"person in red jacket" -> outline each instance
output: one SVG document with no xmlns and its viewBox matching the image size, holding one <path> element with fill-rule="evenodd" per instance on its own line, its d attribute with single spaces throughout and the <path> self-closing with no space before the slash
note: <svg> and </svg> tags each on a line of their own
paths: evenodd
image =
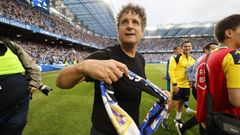
<svg viewBox="0 0 240 135">
<path fill-rule="evenodd" d="M 236 14 L 227 17 L 222 20 L 216 25 L 215 32 L 215 36 L 218 41 L 220 45 L 220 48 L 211 52 L 209 57 L 204 57 L 201 61 L 198 66 L 197 77 L 197 86 L 196 84 L 197 92 L 197 118 L 198 122 L 206 122 L 206 96 L 208 89 L 213 99 L 213 104 L 214 112 L 220 112 L 231 115 L 234 118 L 239 120 L 240 116 L 240 14 Z M 207 134 L 217 134 L 217 129 L 211 133 L 207 131 Z M 209 76 L 206 83 L 206 73 Z M 207 72 L 206 71 L 205 63 L 207 64 Z M 207 63 L 206 62 L 207 58 Z"/>
</svg>

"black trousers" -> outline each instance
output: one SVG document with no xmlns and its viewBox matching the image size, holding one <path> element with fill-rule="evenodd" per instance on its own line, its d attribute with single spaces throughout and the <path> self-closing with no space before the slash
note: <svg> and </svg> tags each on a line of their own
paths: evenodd
<svg viewBox="0 0 240 135">
<path fill-rule="evenodd" d="M 183 124 L 182 130 L 184 133 L 189 129 L 190 129 L 196 125 L 198 124 L 196 117 L 197 116 L 193 116 L 193 117 Z M 206 134 L 205 129 L 201 126 L 203 125 L 199 124 L 199 134 L 201 135 L 205 135 Z"/>
<path fill-rule="evenodd" d="M 26 77 L 21 74 L 14 74 L 10 75 L 1 75 L 0 78 L 0 134 L 3 135 L 21 135 L 26 123 L 29 105 L 29 101 L 28 82 L 26 78 Z"/>
</svg>

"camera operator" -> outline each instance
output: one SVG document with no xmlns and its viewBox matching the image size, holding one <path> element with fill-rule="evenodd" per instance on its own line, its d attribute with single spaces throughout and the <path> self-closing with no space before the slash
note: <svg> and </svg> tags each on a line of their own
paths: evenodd
<svg viewBox="0 0 240 135">
<path fill-rule="evenodd" d="M 26 123 L 27 116 L 28 112 L 30 95 L 31 94 L 38 89 L 42 91 L 46 96 L 51 89 L 47 86 L 41 83 L 41 75 L 39 69 L 35 63 L 20 46 L 13 42 L 7 39 L 1 38 L 0 41 L 0 65 L 1 63 L 0 70 L 0 131 L 1 135 L 21 135 Z"/>
</svg>

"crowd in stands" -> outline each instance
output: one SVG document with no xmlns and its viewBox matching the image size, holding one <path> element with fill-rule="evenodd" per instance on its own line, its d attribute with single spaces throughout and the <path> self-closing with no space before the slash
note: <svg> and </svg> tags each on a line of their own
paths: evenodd
<svg viewBox="0 0 240 135">
<path fill-rule="evenodd" d="M 145 59 L 146 63 L 160 63 L 167 62 L 169 59 L 173 54 L 172 52 L 168 53 L 144 53 L 143 56 Z M 194 52 L 190 54 L 195 58 L 196 59 L 197 59 L 202 55 L 204 54 L 200 52 Z"/>
<path fill-rule="evenodd" d="M 19 39 L 10 39 L 13 41 L 17 43 L 35 60 L 37 64 L 73 64 L 81 61 L 89 55 L 92 51 L 93 50 L 89 50 L 86 46 L 85 48 L 73 46 L 61 45 L 50 45 L 21 40 Z M 160 63 L 167 62 L 169 58 L 173 55 L 173 52 L 165 52 L 157 53 L 155 52 L 151 53 L 147 52 L 149 53 L 142 53 L 142 54 L 145 59 L 146 63 Z M 196 59 L 198 58 L 203 54 L 200 52 L 194 52 L 190 54 Z"/>
<path fill-rule="evenodd" d="M 193 50 L 202 50 L 202 47 L 207 44 L 211 42 L 215 42 L 215 41 L 214 37 L 193 37 L 189 38 L 160 38 L 142 39 L 139 45 L 139 47 L 138 49 L 142 51 L 157 51 L 155 50 L 167 51 L 171 50 L 171 52 L 173 48 L 177 46 L 181 46 L 181 43 L 185 40 L 190 40 L 192 44 L 193 48 Z"/>
<path fill-rule="evenodd" d="M 41 64 L 65 64 L 66 60 L 68 64 L 74 64 L 74 62 L 78 62 L 81 61 L 88 56 L 91 52 L 86 48 L 87 49 L 83 49 L 75 47 L 65 47 L 64 45 L 60 46 L 52 45 L 45 45 L 37 43 L 22 41 L 18 41 L 14 41 L 16 42 L 23 47 L 23 48 L 31 57 L 35 59 L 36 63 Z M 145 59 L 146 63 L 154 63 L 167 62 L 167 60 L 174 54 L 171 52 L 166 52 L 162 53 L 144 53 L 143 55 Z M 197 59 L 198 58 L 203 54 L 195 51 L 193 54 L 192 52 L 192 56 Z"/>
<path fill-rule="evenodd" d="M 55 15 L 55 14 L 46 13 L 39 10 L 35 10 L 33 7 L 18 3 L 16 0 L 1 0 L 0 3 L 0 16 L 4 16 L 24 23 L 36 26 L 47 31 L 62 35 L 73 39 L 80 40 L 84 41 L 84 42 L 89 44 L 98 48 L 103 48 L 117 44 L 117 39 L 113 39 L 105 38 L 98 36 L 94 36 L 84 31 L 85 30 L 78 29 L 74 23 L 71 23 L 60 17 Z M 139 45 L 138 51 L 172 51 L 172 48 L 176 46 L 180 46 L 182 41 L 187 39 L 185 38 L 156 38 L 154 39 L 142 39 Z M 193 46 L 193 50 L 201 50 L 204 45 L 210 42 L 214 42 L 215 41 L 213 37 L 194 37 L 190 38 L 190 42 L 191 41 Z"/>
<path fill-rule="evenodd" d="M 55 15 L 55 14 L 46 13 L 39 10 L 35 10 L 33 7 L 18 3 L 16 0 L 1 0 L 0 3 L 0 16 L 4 16 L 11 19 L 31 25 L 33 25 L 50 32 L 64 36 L 77 40 L 81 40 L 86 43 L 97 46 L 101 48 L 102 48 L 109 45 L 116 44 L 116 39 L 103 38 L 103 37 L 98 36 L 94 36 L 77 27 L 77 25 L 73 23 L 71 23 L 60 17 Z"/>
<path fill-rule="evenodd" d="M 12 40 L 17 43 L 34 59 L 37 64 L 73 64 L 83 60 L 84 58 L 88 56 L 90 52 L 84 49 L 76 47 L 68 47 L 64 45 L 59 46 L 55 45 L 49 45 L 36 43 L 19 40 Z"/>
<path fill-rule="evenodd" d="M 17 21 L 23 22 L 27 24 L 36 26 L 47 31 L 62 35 L 73 39 L 80 40 L 84 42 L 97 47 L 98 48 L 103 48 L 118 44 L 117 39 L 113 39 L 105 38 L 98 36 L 94 36 L 76 27 L 75 23 L 71 23 L 60 17 L 53 14 L 43 12 L 39 10 L 35 10 L 33 7 L 18 3 L 16 0 L 0 0 L 0 16 L 4 16 L 8 18 L 13 19 Z M 86 57 L 89 53 L 88 51 L 82 50 L 78 48 L 72 48 L 60 46 L 44 45 L 36 43 L 21 41 L 16 41 L 34 58 L 38 64 L 59 64 L 63 63 L 67 60 L 70 64 L 76 61 L 80 61 Z M 155 62 L 153 63 L 162 62 L 166 62 L 172 54 L 173 47 L 177 46 L 181 46 L 182 41 L 187 40 L 184 38 L 150 38 L 146 39 L 142 39 L 138 47 L 138 51 L 148 52 L 143 54 L 147 62 Z M 202 47 L 208 43 L 215 41 L 213 37 L 192 37 L 186 39 L 190 40 L 193 46 L 194 51 L 198 50 L 202 50 Z M 197 58 L 202 54 L 200 53 L 193 53 L 193 57 Z M 154 53 L 148 53 L 152 51 Z M 162 53 L 155 53 L 160 52 Z"/>
</svg>

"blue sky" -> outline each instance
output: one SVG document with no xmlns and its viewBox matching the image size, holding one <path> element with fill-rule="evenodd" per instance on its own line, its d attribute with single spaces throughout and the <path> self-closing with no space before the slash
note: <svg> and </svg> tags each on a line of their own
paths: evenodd
<svg viewBox="0 0 240 135">
<path fill-rule="evenodd" d="M 206 22 L 217 21 L 229 15 L 238 13 L 239 15 L 240 13 L 240 0 L 110 0 L 112 4 L 111 4 L 117 12 L 118 12 L 122 5 L 130 2 L 137 3 L 145 7 L 147 13 L 148 21 L 148 25 L 167 24 L 171 23 L 172 24 L 188 23 L 197 22 L 203 23 Z"/>
</svg>

